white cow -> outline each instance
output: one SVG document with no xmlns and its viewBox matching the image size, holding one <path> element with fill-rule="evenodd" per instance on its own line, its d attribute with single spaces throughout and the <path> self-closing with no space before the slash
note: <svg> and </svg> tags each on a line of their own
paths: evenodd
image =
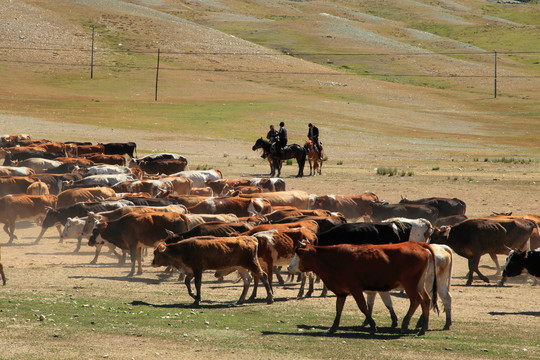
<svg viewBox="0 0 540 360">
<path fill-rule="evenodd" d="M 120 174 L 124 174 L 128 175 L 132 174 L 132 172 L 130 168 L 125 166 L 113 165 L 95 165 L 86 168 L 86 172 L 88 176 L 95 175 Z"/>
<path fill-rule="evenodd" d="M 206 181 L 212 181 L 220 179 L 223 177 L 221 171 L 216 169 L 210 170 L 193 170 L 183 171 L 169 175 L 175 177 L 186 177 L 194 181 L 192 186 L 197 188 L 201 187 L 205 187 Z"/>
</svg>

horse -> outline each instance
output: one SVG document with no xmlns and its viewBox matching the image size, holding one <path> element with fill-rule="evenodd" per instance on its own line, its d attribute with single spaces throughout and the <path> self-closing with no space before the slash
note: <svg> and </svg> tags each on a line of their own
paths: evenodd
<svg viewBox="0 0 540 360">
<path fill-rule="evenodd" d="M 308 161 L 310 166 L 310 176 L 318 174 L 321 175 L 321 173 L 323 162 L 322 158 L 324 158 L 324 150 L 321 143 L 320 149 L 321 151 L 320 157 L 319 159 L 319 154 L 316 149 L 314 145 L 312 140 L 307 140 L 304 146 L 305 150 L 306 149 Z"/>
<path fill-rule="evenodd" d="M 265 140 L 261 136 L 255 143 L 252 148 L 252 150 L 263 149 L 264 153 L 272 160 L 273 168 L 271 165 L 271 172 L 270 176 L 273 178 L 277 169 L 277 177 L 280 177 L 281 172 L 282 162 L 284 160 L 295 158 L 297 161 L 299 169 L 296 177 L 303 177 L 303 171 L 307 154 L 306 149 L 297 144 L 286 145 L 278 154 L 273 144 Z"/>
</svg>

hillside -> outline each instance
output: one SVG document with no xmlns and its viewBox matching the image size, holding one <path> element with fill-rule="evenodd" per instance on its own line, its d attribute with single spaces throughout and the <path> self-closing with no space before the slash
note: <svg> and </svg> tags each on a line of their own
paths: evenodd
<svg viewBox="0 0 540 360">
<path fill-rule="evenodd" d="M 0 102 L 4 113 L 36 117 L 56 121 L 167 132 L 194 137 L 223 137 L 252 143 L 255 134 L 263 134 L 269 123 L 286 122 L 293 141 L 303 142 L 307 122 L 316 122 L 323 132 L 326 145 L 333 148 L 337 158 L 355 156 L 356 152 L 408 150 L 424 155 L 426 147 L 435 152 L 469 150 L 471 156 L 508 154 L 534 157 L 540 142 L 534 134 L 539 117 L 540 69 L 540 40 L 538 36 L 540 11 L 536 4 L 502 4 L 489 1 L 422 1 L 400 0 L 372 1 L 175 1 L 88 1 L 84 0 L 54 1 L 24 0 L 1 3 L 0 19 L 4 25 L 0 30 L 0 74 L 8 85 L 0 88 Z M 493 100 L 494 48 L 498 51 L 498 98 Z M 95 29 L 93 80 L 89 78 L 92 25 Z M 158 48 L 160 53 L 158 101 L 154 101 Z M 423 145 L 411 150 L 410 143 Z"/>
</svg>

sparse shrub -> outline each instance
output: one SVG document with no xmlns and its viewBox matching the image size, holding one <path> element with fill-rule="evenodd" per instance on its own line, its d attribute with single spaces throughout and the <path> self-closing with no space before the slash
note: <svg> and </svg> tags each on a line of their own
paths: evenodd
<svg viewBox="0 0 540 360">
<path fill-rule="evenodd" d="M 340 161 L 337 161 L 337 165 L 343 165 L 343 161 L 342 160 L 338 160 Z"/>
<path fill-rule="evenodd" d="M 398 172 L 397 168 L 393 168 L 379 167 L 381 168 L 377 168 L 376 171 L 377 175 L 383 175 L 393 176 L 397 174 Z"/>
<path fill-rule="evenodd" d="M 198 164 L 196 168 L 196 170 L 207 170 L 212 169 L 215 167 L 207 164 L 203 164 L 205 165 Z"/>
<path fill-rule="evenodd" d="M 436 171 L 440 170 L 440 167 L 436 166 L 438 167 L 434 167 L 433 166 L 432 171 Z"/>
<path fill-rule="evenodd" d="M 286 165 L 289 166 L 293 164 L 293 160 L 291 159 L 287 159 L 286 161 Z"/>
<path fill-rule="evenodd" d="M 223 155 L 224 159 L 225 158 L 229 157 L 229 154 L 225 153 Z"/>
</svg>

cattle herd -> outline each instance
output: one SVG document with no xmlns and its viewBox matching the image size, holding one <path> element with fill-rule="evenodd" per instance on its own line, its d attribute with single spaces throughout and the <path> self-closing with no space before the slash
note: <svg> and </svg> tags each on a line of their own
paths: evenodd
<svg viewBox="0 0 540 360">
<path fill-rule="evenodd" d="M 442 302 L 446 316 L 445 331 L 452 325 L 450 288 L 454 253 L 468 259 L 467 285 L 472 285 L 474 272 L 485 282 L 490 282 L 478 269 L 480 257 L 489 254 L 502 274 L 500 285 L 509 277 L 519 275 L 526 270 L 532 275 L 540 276 L 539 252 L 532 250 L 540 247 L 539 215 L 493 214 L 478 218 L 466 218 L 466 203 L 455 198 L 402 199 L 397 205 L 381 202 L 376 194 L 368 192 L 353 196 L 331 195 L 311 195 L 303 191 L 287 191 L 284 180 L 277 178 L 226 179 L 219 170 L 189 171 L 186 157 L 171 153 L 152 154 L 138 158 L 134 142 L 99 144 L 34 140 L 25 135 L 7 135 L 0 138 L 0 219 L 9 244 L 17 241 L 16 222 L 35 220 L 40 228 L 35 240 L 37 244 L 49 228 L 56 227 L 61 242 L 68 238 L 78 239 L 75 252 L 80 250 L 84 238 L 96 251 L 91 263 L 96 265 L 103 244 L 116 255 L 121 266 L 129 252 L 131 263 L 130 276 L 143 274 L 141 261 L 144 247 L 153 249 L 152 266 L 179 272 L 196 307 L 200 303 L 202 273 L 212 269 L 216 278 L 236 272 L 245 285 L 237 303 L 245 303 L 251 282 L 254 286 L 248 300 L 256 299 L 259 280 L 264 284 L 267 304 L 272 304 L 274 296 L 274 275 L 282 285 L 281 267 L 287 267 L 289 278 L 298 272 L 301 283 L 298 298 L 313 295 L 315 276 L 323 281 L 323 297 L 330 289 L 336 296 L 336 316 L 329 332 L 336 332 L 346 297 L 351 294 L 366 318 L 364 323 L 375 333 L 376 325 L 371 315 L 377 292 L 389 310 L 393 328 L 397 326 L 397 318 L 388 291 L 403 289 L 409 298 L 409 308 L 400 326 L 404 331 L 416 309 L 421 307 L 421 316 L 416 326 L 423 335 L 428 328 L 430 309 L 438 309 L 438 297 Z M 497 263 L 497 254 L 509 254 L 504 270 Z M 5 286 L 6 278 L 0 262 L 0 275 Z M 195 293 L 190 285 L 194 278 Z"/>
</svg>

